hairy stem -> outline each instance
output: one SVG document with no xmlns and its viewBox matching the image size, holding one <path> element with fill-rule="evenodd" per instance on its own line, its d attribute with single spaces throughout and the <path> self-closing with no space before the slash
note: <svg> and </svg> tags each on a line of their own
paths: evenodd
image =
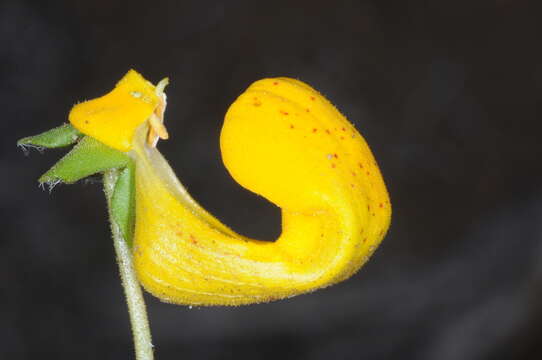
<svg viewBox="0 0 542 360">
<path fill-rule="evenodd" d="M 153 348 L 149 324 L 143 295 L 133 267 L 132 256 L 131 251 L 122 235 L 120 228 L 114 221 L 111 212 L 111 200 L 119 174 L 119 170 L 114 169 L 104 172 L 104 190 L 107 198 L 111 228 L 117 260 L 119 267 L 120 275 L 126 298 L 135 348 L 136 360 L 153 360 Z"/>
</svg>

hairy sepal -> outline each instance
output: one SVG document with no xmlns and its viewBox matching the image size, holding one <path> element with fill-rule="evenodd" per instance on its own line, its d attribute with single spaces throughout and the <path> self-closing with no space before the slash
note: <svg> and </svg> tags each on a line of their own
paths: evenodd
<svg viewBox="0 0 542 360">
<path fill-rule="evenodd" d="M 24 149 L 27 147 L 48 148 L 59 148 L 68 146 L 77 142 L 83 135 L 70 124 L 64 124 L 60 126 L 49 130 L 34 136 L 27 137 L 20 139 L 16 144 Z"/>
</svg>

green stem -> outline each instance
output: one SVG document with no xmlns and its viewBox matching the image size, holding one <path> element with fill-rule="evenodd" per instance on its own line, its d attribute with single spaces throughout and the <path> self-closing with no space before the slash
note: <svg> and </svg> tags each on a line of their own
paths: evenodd
<svg viewBox="0 0 542 360">
<path fill-rule="evenodd" d="M 122 285 L 125 293 L 131 324 L 136 356 L 137 360 L 153 360 L 153 348 L 149 324 L 143 295 L 133 267 L 131 251 L 127 243 L 122 237 L 122 233 L 119 227 L 113 220 L 111 212 L 111 200 L 119 174 L 119 170 L 113 169 L 104 172 L 104 189 L 107 200 L 114 246 L 119 267 Z"/>
</svg>

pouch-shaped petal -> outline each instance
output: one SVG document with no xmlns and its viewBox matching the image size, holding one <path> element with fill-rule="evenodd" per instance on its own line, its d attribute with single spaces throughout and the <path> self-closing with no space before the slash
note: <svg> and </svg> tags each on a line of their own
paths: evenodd
<svg viewBox="0 0 542 360">
<path fill-rule="evenodd" d="M 282 208 L 282 235 L 274 242 L 264 242 L 244 237 L 231 230 L 197 204 L 188 194 L 160 153 L 145 143 L 146 128 L 140 129 L 133 146 L 136 165 L 136 227 L 134 239 L 134 260 L 139 279 L 147 290 L 165 301 L 182 304 L 203 305 L 236 305 L 275 300 L 315 290 L 345 279 L 357 271 L 366 261 L 383 238 L 390 222 L 391 209 L 387 191 L 371 151 L 359 133 L 323 96 L 306 84 L 292 79 L 279 78 L 257 81 L 231 105 L 226 115 L 221 135 L 221 147 L 224 163 L 234 178 L 244 187 L 267 198 Z"/>
</svg>

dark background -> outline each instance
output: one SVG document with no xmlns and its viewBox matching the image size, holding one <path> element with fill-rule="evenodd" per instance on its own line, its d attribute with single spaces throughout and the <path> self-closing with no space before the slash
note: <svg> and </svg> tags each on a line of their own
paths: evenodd
<svg viewBox="0 0 542 360">
<path fill-rule="evenodd" d="M 169 75 L 167 125 L 172 138 L 158 145 L 188 189 L 202 205 L 242 234 L 272 240 L 280 233 L 280 214 L 276 207 L 239 187 L 227 173 L 220 160 L 218 138 L 223 116 L 230 103 L 254 80 L 268 76 L 288 76 L 301 79 L 323 92 L 356 126 L 371 145 L 389 187 L 394 213 L 390 233 L 369 263 L 350 280 L 325 290 L 274 303 L 234 308 L 189 308 L 165 304 L 147 296 L 157 359 L 542 359 L 542 204 L 540 152 L 542 66 L 540 8 L 521 0 L 478 1 L 466 0 L 420 1 L 150 1 L 139 4 L 133 1 L 2 1 L 0 7 L 0 163 L 1 167 L 0 318 L 0 359 L 126 359 L 134 356 L 127 314 L 117 273 L 100 183 L 84 182 L 71 186 L 59 185 L 51 194 L 38 188 L 36 179 L 66 151 L 31 152 L 27 158 L 15 145 L 16 140 L 62 124 L 74 102 L 103 95 L 132 67 L 154 82 Z"/>
</svg>

